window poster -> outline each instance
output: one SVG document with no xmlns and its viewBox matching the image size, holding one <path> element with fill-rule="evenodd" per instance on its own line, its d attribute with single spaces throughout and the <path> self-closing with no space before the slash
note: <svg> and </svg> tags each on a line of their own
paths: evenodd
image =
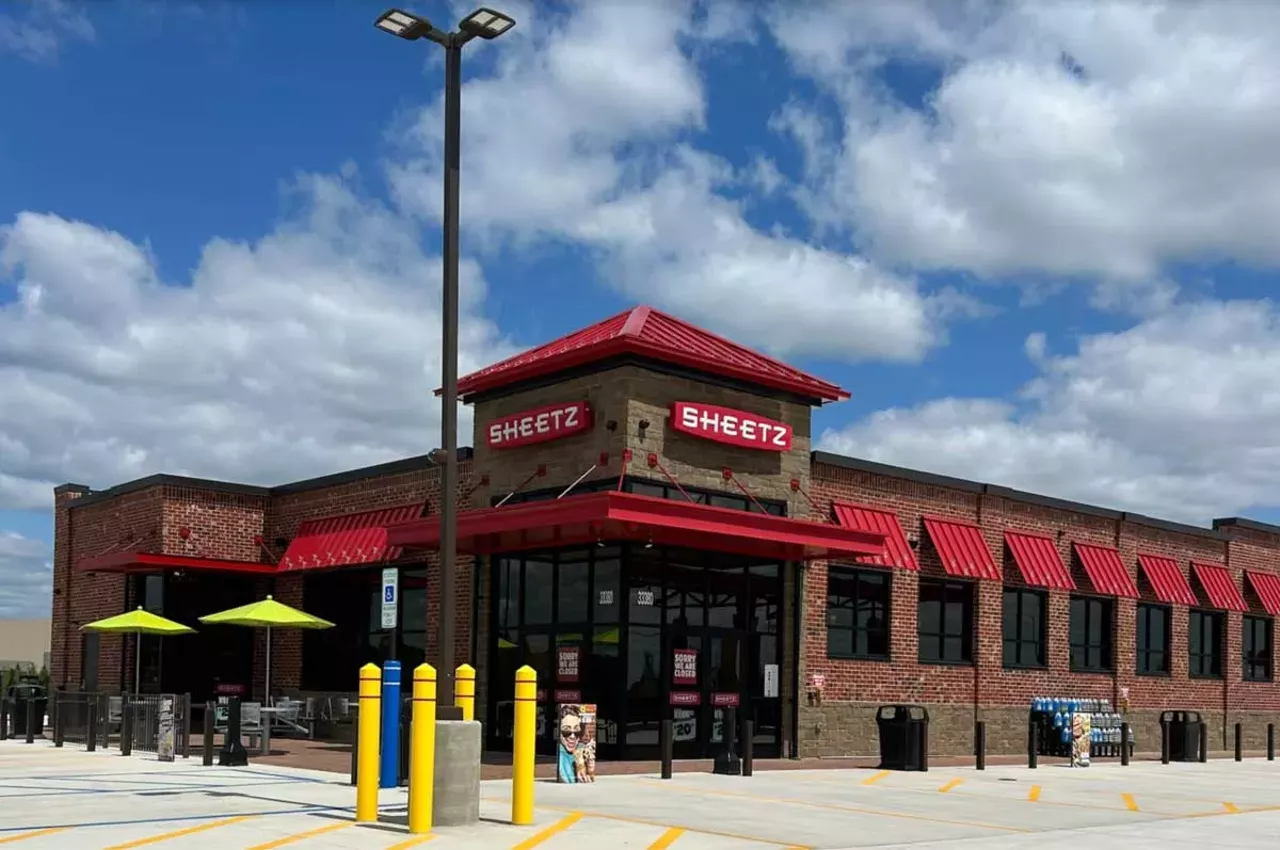
<svg viewBox="0 0 1280 850">
<path fill-rule="evenodd" d="M 557 682 L 562 683 L 577 683 L 579 679 L 579 674 L 581 654 L 581 647 L 576 645 L 563 645 L 558 647 L 557 658 Z"/>
<path fill-rule="evenodd" d="M 574 704 L 560 704 L 557 732 L 557 779 L 559 783 L 573 784 L 594 782 L 596 766 L 596 706 L 592 704 Z"/>
<path fill-rule="evenodd" d="M 697 684 L 697 650 L 691 649 L 675 649 L 673 657 L 673 668 L 672 683 L 677 686 L 692 686 Z"/>
</svg>

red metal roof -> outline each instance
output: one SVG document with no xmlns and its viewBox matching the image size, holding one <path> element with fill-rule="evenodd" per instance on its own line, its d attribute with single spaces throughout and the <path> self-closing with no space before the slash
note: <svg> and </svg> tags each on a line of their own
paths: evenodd
<svg viewBox="0 0 1280 850">
<path fill-rule="evenodd" d="M 1052 538 L 1005 530 L 1004 537 L 1017 567 L 1028 585 L 1053 589 L 1076 590 L 1076 585 L 1060 556 L 1056 543 Z"/>
<path fill-rule="evenodd" d="M 881 555 L 864 556 L 857 559 L 861 563 L 917 570 L 918 566 L 915 554 L 909 545 L 898 517 L 896 513 L 851 503 L 833 502 L 834 513 L 840 525 L 852 529 L 883 534 L 885 541 L 885 552 Z"/>
<path fill-rule="evenodd" d="M 1239 586 L 1233 578 L 1228 568 L 1224 566 L 1192 561 L 1191 566 L 1209 601 L 1213 607 L 1229 611 L 1247 612 L 1248 608 Z"/>
<path fill-rule="evenodd" d="M 1002 580 L 1002 570 L 994 560 L 979 528 L 970 524 L 934 518 L 924 518 L 923 523 L 948 575 L 952 576 L 995 580 Z"/>
<path fill-rule="evenodd" d="M 459 381 L 459 393 L 461 397 L 545 376 L 570 368 L 621 355 L 636 355 L 822 401 L 837 401 L 850 397 L 845 390 L 696 326 L 646 306 L 638 306 L 600 322 L 462 377 Z"/>
<path fill-rule="evenodd" d="M 90 572 L 151 572 L 169 570 L 182 570 L 251 573 L 272 573 L 276 571 L 275 565 L 261 562 L 246 562 L 181 555 L 138 552 L 115 552 L 81 559 L 76 565 L 77 571 Z"/>
<path fill-rule="evenodd" d="M 424 505 L 415 504 L 304 521 L 280 561 L 278 569 L 285 572 L 371 563 L 386 560 L 393 560 L 400 555 L 400 548 L 388 545 L 387 527 L 416 519 L 421 515 Z"/>
<path fill-rule="evenodd" d="M 1265 610 L 1272 616 L 1280 616 L 1280 576 L 1274 573 L 1249 570 L 1245 570 L 1245 576 L 1262 603 Z"/>
<path fill-rule="evenodd" d="M 850 559 L 883 553 L 884 535 L 836 525 L 697 504 L 679 499 L 666 499 L 616 491 L 577 494 L 558 499 L 462 511 L 458 517 L 458 551 L 476 554 L 517 551 L 595 543 L 599 541 L 632 541 L 715 550 L 779 560 Z M 433 549 L 439 546 L 439 516 L 430 516 L 389 528 L 388 539 L 393 546 Z"/>
<path fill-rule="evenodd" d="M 1118 551 L 1112 548 L 1073 541 L 1073 548 L 1095 591 L 1101 594 L 1137 599 L 1139 595 L 1135 582 L 1126 569 Z"/>
<path fill-rule="evenodd" d="M 1197 600 L 1186 577 L 1174 559 L 1167 557 L 1138 553 L 1138 560 L 1143 572 L 1159 600 L 1168 603 L 1178 603 L 1190 606 L 1198 605 Z"/>
</svg>

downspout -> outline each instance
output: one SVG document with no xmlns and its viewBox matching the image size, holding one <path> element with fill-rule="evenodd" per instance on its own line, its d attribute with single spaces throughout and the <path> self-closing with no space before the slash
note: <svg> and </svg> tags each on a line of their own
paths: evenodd
<svg viewBox="0 0 1280 850">
<path fill-rule="evenodd" d="M 975 643 L 973 655 L 974 659 L 973 704 L 974 741 L 976 746 L 976 736 L 977 724 L 981 719 L 981 712 L 980 707 L 982 694 L 981 685 L 981 661 L 982 657 L 980 636 L 981 630 L 978 625 L 981 621 L 981 595 L 980 584 L 975 589 L 974 621 L 973 638 Z M 984 498 L 987 492 L 987 485 L 983 484 L 979 490 L 976 501 L 976 517 L 977 525 L 981 533 L 983 518 Z M 1000 556 L 1003 560 L 1003 551 Z"/>
</svg>

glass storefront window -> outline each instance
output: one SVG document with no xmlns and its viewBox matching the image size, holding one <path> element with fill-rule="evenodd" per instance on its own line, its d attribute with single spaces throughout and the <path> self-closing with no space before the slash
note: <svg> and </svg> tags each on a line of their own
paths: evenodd
<svg viewBox="0 0 1280 850">
<path fill-rule="evenodd" d="M 558 607 L 557 624 L 588 622 L 590 565 L 586 558 L 586 553 L 574 553 L 575 558 L 571 560 L 562 556 L 559 563 L 557 585 L 558 592 L 557 603 Z"/>
<path fill-rule="evenodd" d="M 531 560 L 525 560 L 525 570 L 524 577 L 525 595 L 523 624 L 527 626 L 532 625 L 550 625 L 553 621 L 554 568 L 552 562 L 545 560 Z"/>
<path fill-rule="evenodd" d="M 617 557 L 604 560 L 597 558 L 594 563 L 594 610 L 592 619 L 596 623 L 619 622 L 621 607 L 619 599 L 620 594 L 621 562 Z"/>
<path fill-rule="evenodd" d="M 667 622 L 684 627 L 705 625 L 706 586 L 707 574 L 701 563 L 681 563 L 673 560 L 666 565 L 666 583 L 665 606 Z"/>
<path fill-rule="evenodd" d="M 732 564 L 725 566 L 713 564 L 709 571 L 710 584 L 708 598 L 707 625 L 726 628 L 740 628 L 744 626 L 739 609 L 740 602 L 746 594 L 745 567 L 741 564 Z"/>
<path fill-rule="evenodd" d="M 661 633 L 657 626 L 634 626 L 630 627 L 625 690 L 629 721 L 626 730 L 625 743 L 631 747 L 648 747 L 657 745 L 660 719 L 662 688 L 660 678 Z"/>
<path fill-rule="evenodd" d="M 658 554 L 646 548 L 643 555 L 634 558 L 629 565 L 628 590 L 627 594 L 629 622 L 633 625 L 642 624 L 659 624 L 662 619 L 662 581 L 664 569 L 663 562 Z"/>
<path fill-rule="evenodd" d="M 514 558 L 502 558 L 497 560 L 497 590 L 495 596 L 497 601 L 496 622 L 500 628 L 517 628 L 520 620 L 520 590 L 522 561 Z"/>
</svg>

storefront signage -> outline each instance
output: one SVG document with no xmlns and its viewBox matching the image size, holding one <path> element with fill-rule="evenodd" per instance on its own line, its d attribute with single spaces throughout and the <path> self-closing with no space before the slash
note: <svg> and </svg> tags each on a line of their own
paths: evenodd
<svg viewBox="0 0 1280 850">
<path fill-rule="evenodd" d="M 672 427 L 676 430 L 694 436 L 738 447 L 782 452 L 791 449 L 793 432 L 792 426 L 747 412 L 723 407 L 690 402 L 675 402 L 672 407 L 671 416 Z"/>
<path fill-rule="evenodd" d="M 689 686 L 697 684 L 697 651 L 692 649 L 675 649 L 673 653 L 673 668 L 672 683 L 678 686 Z"/>
<path fill-rule="evenodd" d="M 775 698 L 779 697 L 779 666 L 776 664 L 766 664 L 764 667 L 764 676 L 763 689 L 765 698 Z"/>
<path fill-rule="evenodd" d="M 701 694 L 696 691 L 672 691 L 670 694 L 670 704 L 674 706 L 697 706 L 701 704 Z"/>
<path fill-rule="evenodd" d="M 508 448 L 533 444 L 558 439 L 589 430 L 592 425 L 592 413 L 587 401 L 577 401 L 558 404 L 518 413 L 493 421 L 487 426 L 486 437 L 488 446 L 494 448 Z"/>
<path fill-rule="evenodd" d="M 579 681 L 579 669 L 581 648 L 577 646 L 559 646 L 557 654 L 557 681 L 561 683 L 575 683 Z M 565 701 L 557 697 L 557 702 Z"/>
<path fill-rule="evenodd" d="M 696 712 L 688 709 L 675 708 L 673 712 L 673 739 L 676 743 L 696 740 L 697 725 L 696 720 Z"/>
<path fill-rule="evenodd" d="M 740 703 L 740 696 L 738 693 L 714 692 L 711 697 L 712 705 L 718 707 L 737 707 Z"/>
<path fill-rule="evenodd" d="M 637 590 L 635 596 L 635 605 L 647 607 L 655 605 L 655 595 L 653 590 Z"/>
<path fill-rule="evenodd" d="M 554 692 L 554 699 L 557 704 L 580 703 L 582 698 L 582 692 L 579 690 L 559 689 Z"/>
</svg>

